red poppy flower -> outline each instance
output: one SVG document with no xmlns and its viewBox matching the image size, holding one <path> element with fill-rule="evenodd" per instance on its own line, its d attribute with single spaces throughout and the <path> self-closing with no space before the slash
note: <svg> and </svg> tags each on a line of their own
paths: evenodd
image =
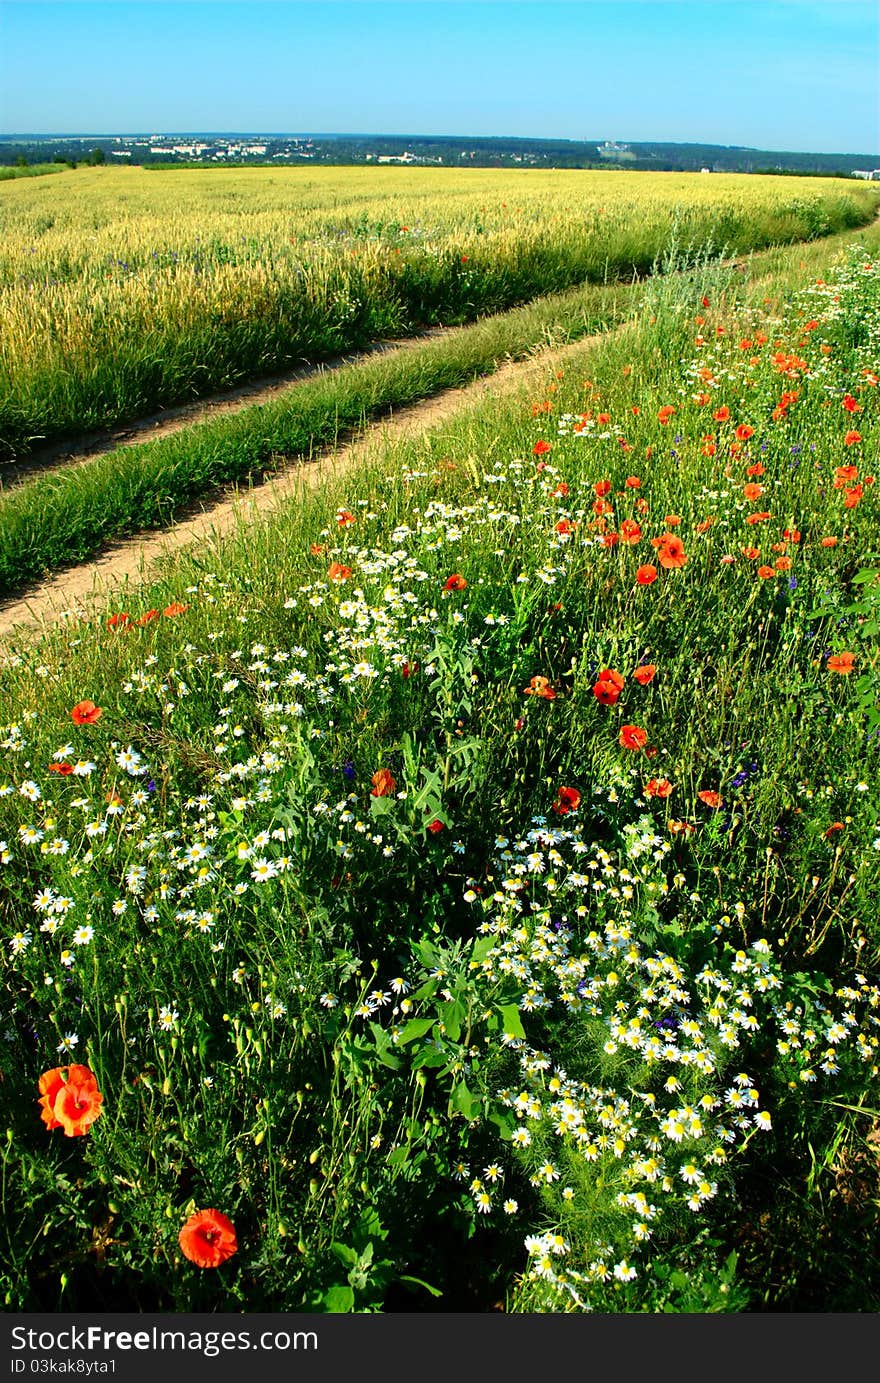
<svg viewBox="0 0 880 1383">
<path fill-rule="evenodd" d="M 721 807 L 723 803 L 722 797 L 717 791 L 711 790 L 701 790 L 697 795 L 699 800 L 712 809 L 716 809 Z"/>
<path fill-rule="evenodd" d="M 828 658 L 827 665 L 828 670 L 843 675 L 849 674 L 853 671 L 855 655 L 851 652 L 844 652 L 838 655 L 833 655 Z"/>
<path fill-rule="evenodd" d="M 464 577 L 458 573 L 454 573 L 447 578 L 443 588 L 446 591 L 458 591 L 466 589 L 468 584 Z"/>
<path fill-rule="evenodd" d="M 555 526 L 555 531 L 561 535 L 566 536 L 570 535 L 575 530 L 576 526 L 566 519 L 561 519 Z"/>
<path fill-rule="evenodd" d="M 765 579 L 772 578 L 775 574 L 774 568 L 766 565 L 760 565 L 757 570 L 757 574 L 760 578 Z"/>
<path fill-rule="evenodd" d="M 524 690 L 524 694 L 536 696 L 545 699 L 555 699 L 556 693 L 549 681 L 546 677 L 538 675 L 531 678 L 529 684 Z"/>
<path fill-rule="evenodd" d="M 397 784 L 390 771 L 386 768 L 378 769 L 372 776 L 371 779 L 373 786 L 371 790 L 371 795 L 375 797 L 379 797 L 391 795 L 395 791 Z"/>
<path fill-rule="evenodd" d="M 152 622 L 159 617 L 159 610 L 154 608 L 147 611 L 134 622 L 139 626 L 144 626 Z"/>
<path fill-rule="evenodd" d="M 636 669 L 632 674 L 633 678 L 643 686 L 648 685 L 653 679 L 657 670 L 656 665 L 650 664 L 644 664 Z"/>
<path fill-rule="evenodd" d="M 862 411 L 862 407 L 852 395 L 847 393 L 842 401 L 842 405 L 845 410 L 851 413 Z"/>
<path fill-rule="evenodd" d="M 321 555 L 324 553 L 325 549 L 324 545 L 319 543 L 313 543 L 310 547 L 310 554 L 314 556 Z"/>
<path fill-rule="evenodd" d="M 62 1128 L 67 1137 L 86 1135 L 100 1113 L 103 1097 L 98 1089 L 96 1078 L 87 1066 L 74 1064 L 67 1067 L 54 1068 L 44 1073 L 39 1080 L 41 1118 L 49 1130 Z"/>
<path fill-rule="evenodd" d="M 857 481 L 858 477 L 858 467 L 854 465 L 843 466 L 837 467 L 835 473 L 834 488 L 843 488 Z"/>
<path fill-rule="evenodd" d="M 620 537 L 622 541 L 628 545 L 636 545 L 642 538 L 642 530 L 638 523 L 631 519 L 627 519 L 622 522 L 620 530 Z"/>
<path fill-rule="evenodd" d="M 339 526 L 344 527 L 350 526 L 356 522 L 356 516 L 348 510 L 342 509 L 337 512 L 336 520 Z"/>
<path fill-rule="evenodd" d="M 60 763 L 50 763 L 48 766 L 48 771 L 63 776 L 67 776 L 73 774 L 73 766 L 68 763 L 62 762 Z"/>
<path fill-rule="evenodd" d="M 404 679 L 407 679 L 419 670 L 419 663 L 410 664 L 408 660 L 404 660 L 401 666 L 401 674 Z"/>
<path fill-rule="evenodd" d="M 566 498 L 569 493 L 569 486 L 565 481 L 558 483 L 551 493 L 553 497 Z"/>
<path fill-rule="evenodd" d="M 647 731 L 635 725 L 626 724 L 621 727 L 618 741 L 623 748 L 636 751 L 642 749 L 647 742 Z"/>
<path fill-rule="evenodd" d="M 625 684 L 624 678 L 614 669 L 603 669 L 600 674 L 592 690 L 597 699 L 604 705 L 614 705 L 618 700 Z"/>
<path fill-rule="evenodd" d="M 637 489 L 641 487 L 641 479 L 636 476 L 628 476 L 625 481 L 625 487 Z"/>
<path fill-rule="evenodd" d="M 189 605 L 178 602 L 173 602 L 165 607 L 162 612 L 165 617 L 174 617 L 186 612 L 189 608 Z"/>
<path fill-rule="evenodd" d="M 550 443 L 544 440 L 538 440 L 533 448 L 533 454 L 538 456 L 546 454 L 552 451 L 552 447 Z"/>
<path fill-rule="evenodd" d="M 862 440 L 861 435 L 857 430 L 850 430 L 845 434 L 844 441 L 845 445 L 850 446 L 860 442 Z"/>
<path fill-rule="evenodd" d="M 754 433 L 754 428 L 746 424 L 742 424 L 737 426 L 735 434 L 738 440 L 743 441 L 749 439 Z"/>
<path fill-rule="evenodd" d="M 821 539 L 821 545 L 824 547 L 832 547 L 836 546 L 838 541 L 837 537 L 829 536 Z"/>
<path fill-rule="evenodd" d="M 93 724 L 102 716 L 102 709 L 90 700 L 83 700 L 73 707 L 70 713 L 72 719 L 76 725 Z"/>
<path fill-rule="evenodd" d="M 657 417 L 662 425 L 667 425 L 671 417 L 675 414 L 676 410 L 674 406 L 670 405 L 663 405 L 658 411 Z"/>
<path fill-rule="evenodd" d="M 577 809 L 581 800 L 581 793 L 576 789 L 562 786 L 558 791 L 552 810 L 558 814 L 564 815 Z"/>
<path fill-rule="evenodd" d="M 714 412 L 713 417 L 714 420 L 720 422 L 728 420 L 730 416 L 730 410 L 728 406 L 723 406 Z"/>
<path fill-rule="evenodd" d="M 760 511 L 746 516 L 745 522 L 752 525 L 765 521 L 771 517 L 769 511 Z"/>
<path fill-rule="evenodd" d="M 671 534 L 663 534 L 662 545 L 658 550 L 658 559 L 663 569 L 678 569 L 684 566 L 687 560 L 682 541 L 678 536 Z"/>
<path fill-rule="evenodd" d="M 759 498 L 764 491 L 764 487 L 757 483 L 749 483 L 744 486 L 743 493 L 744 497 L 747 501 L 752 502 Z"/>
<path fill-rule="evenodd" d="M 863 496 L 863 489 L 861 485 L 857 485 L 845 491 L 844 502 L 844 507 L 851 509 L 856 507 Z"/>
<path fill-rule="evenodd" d="M 651 779 L 645 786 L 643 790 L 646 797 L 657 797 L 663 799 L 668 798 L 673 790 L 673 785 L 665 778 L 659 779 Z"/>
<path fill-rule="evenodd" d="M 716 521 L 715 516 L 708 516 L 707 518 L 698 522 L 695 526 L 695 532 L 702 534 L 703 533 L 709 531 Z"/>
<path fill-rule="evenodd" d="M 601 498 L 607 495 L 611 489 L 611 482 L 607 478 L 594 483 L 593 489 L 596 495 Z"/>
<path fill-rule="evenodd" d="M 347 566 L 333 561 L 328 570 L 328 579 L 335 582 L 343 582 L 350 578 L 352 574 L 352 569 Z"/>
<path fill-rule="evenodd" d="M 642 585 L 647 585 L 651 584 L 657 579 L 658 573 L 657 568 L 651 564 L 646 564 L 639 567 L 636 572 L 636 583 Z"/>
<path fill-rule="evenodd" d="M 121 630 L 126 628 L 130 623 L 130 614 L 123 612 L 115 614 L 108 618 L 107 623 L 107 627 L 111 629 L 117 629 Z"/>
<path fill-rule="evenodd" d="M 444 823 L 438 819 L 434 819 L 427 825 L 427 830 L 434 834 L 440 833 L 444 828 Z"/>
<path fill-rule="evenodd" d="M 214 1209 L 207 1209 L 194 1213 L 186 1222 L 178 1235 L 178 1243 L 185 1257 L 200 1268 L 217 1268 L 236 1253 L 238 1247 L 235 1228 L 231 1220 L 224 1214 Z"/>
</svg>

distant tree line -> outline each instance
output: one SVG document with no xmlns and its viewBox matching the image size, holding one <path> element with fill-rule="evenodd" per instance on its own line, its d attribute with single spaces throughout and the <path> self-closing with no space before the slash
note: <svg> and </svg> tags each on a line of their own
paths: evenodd
<svg viewBox="0 0 880 1383">
<path fill-rule="evenodd" d="M 361 164 L 411 155 L 410 161 L 444 166 L 469 167 L 620 168 L 631 170 L 735 172 L 824 176 L 848 176 L 856 169 L 880 167 L 880 154 L 834 154 L 766 151 L 734 146 L 641 142 L 605 146 L 605 141 L 562 141 L 516 138 L 357 135 L 299 136 L 299 146 L 293 136 L 260 136 L 267 149 L 265 155 L 196 160 L 169 148 L 154 152 L 147 146 L 126 140 L 70 138 L 0 140 L 0 166 L 26 166 L 34 162 L 93 166 L 111 162 L 110 155 L 126 154 L 129 163 L 146 166 L 225 166 L 241 164 L 321 163 L 335 165 Z M 191 139 L 207 144 L 211 152 L 223 149 L 223 142 L 254 137 L 230 135 L 174 136 L 177 143 Z"/>
</svg>

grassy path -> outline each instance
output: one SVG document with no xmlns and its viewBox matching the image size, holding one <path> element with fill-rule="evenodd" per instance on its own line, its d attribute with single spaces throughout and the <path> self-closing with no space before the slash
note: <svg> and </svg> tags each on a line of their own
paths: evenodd
<svg viewBox="0 0 880 1383">
<path fill-rule="evenodd" d="M 448 389 L 395 412 L 389 419 L 370 425 L 361 435 L 342 447 L 327 450 L 308 465 L 294 464 L 263 481 L 206 496 L 192 512 L 166 530 L 111 544 L 99 558 L 70 567 L 35 585 L 19 598 L 0 605 L 0 639 L 20 637 L 63 619 L 89 619 L 95 605 L 107 600 L 109 592 L 146 578 L 149 568 L 174 551 L 193 544 L 212 545 L 235 528 L 269 515 L 305 486 L 313 489 L 332 476 L 363 463 L 367 456 L 385 449 L 389 442 L 401 440 L 440 426 L 466 407 L 479 407 L 486 398 L 512 393 L 529 381 L 595 346 L 609 334 L 602 331 L 563 346 L 539 351 L 526 361 L 510 361 L 498 367 L 489 379 L 479 379 L 463 387 Z M 613 330 L 622 332 L 626 323 Z"/>
<path fill-rule="evenodd" d="M 339 369 L 367 361 L 373 357 L 420 349 L 426 342 L 453 337 L 467 327 L 435 327 L 402 340 L 380 340 L 363 349 L 286 372 L 258 378 L 189 403 L 159 410 L 115 427 L 71 437 L 31 451 L 23 460 L 6 464 L 0 470 L 0 494 L 51 470 L 74 465 L 85 465 L 111 451 L 128 448 L 159 440 L 201 423 L 238 413 L 247 408 L 277 401 L 301 384 L 318 376 L 334 375 Z"/>
</svg>

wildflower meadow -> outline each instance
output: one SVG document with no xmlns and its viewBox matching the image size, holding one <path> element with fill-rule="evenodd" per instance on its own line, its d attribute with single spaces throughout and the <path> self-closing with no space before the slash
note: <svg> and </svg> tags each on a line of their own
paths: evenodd
<svg viewBox="0 0 880 1383">
<path fill-rule="evenodd" d="M 420 438 L 380 448 L 362 469 L 329 476 L 267 521 L 170 559 L 151 582 L 130 584 L 99 617 L 8 641 L 0 656 L 0 862 L 3 1295 L 9 1310 L 576 1313 L 874 1311 L 880 1284 L 876 1210 L 880 1199 L 880 777 L 880 559 L 877 508 L 880 264 L 874 230 L 840 250 L 791 250 L 751 275 L 718 256 L 648 283 L 637 316 L 515 397 L 487 398 Z"/>
</svg>

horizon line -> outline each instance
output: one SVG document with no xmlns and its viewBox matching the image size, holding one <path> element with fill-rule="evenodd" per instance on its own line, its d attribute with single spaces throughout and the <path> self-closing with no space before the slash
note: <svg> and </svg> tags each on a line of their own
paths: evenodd
<svg viewBox="0 0 880 1383">
<path fill-rule="evenodd" d="M 598 145 L 597 138 L 583 138 L 493 134 L 442 134 L 394 133 L 375 131 L 279 131 L 231 129 L 194 129 L 136 130 L 116 131 L 15 131 L 0 133 L 0 143 L 26 139 L 39 140 L 66 139 L 218 136 L 280 138 L 411 140 L 415 142 L 446 141 L 473 141 L 502 140 L 510 143 Z M 747 153 L 814 155 L 821 158 L 856 157 L 880 158 L 880 153 L 866 155 L 865 150 L 823 152 L 812 149 L 778 149 L 694 140 L 646 139 L 616 139 L 611 142 L 633 146 L 653 144 L 684 148 L 715 148 Z"/>
</svg>

